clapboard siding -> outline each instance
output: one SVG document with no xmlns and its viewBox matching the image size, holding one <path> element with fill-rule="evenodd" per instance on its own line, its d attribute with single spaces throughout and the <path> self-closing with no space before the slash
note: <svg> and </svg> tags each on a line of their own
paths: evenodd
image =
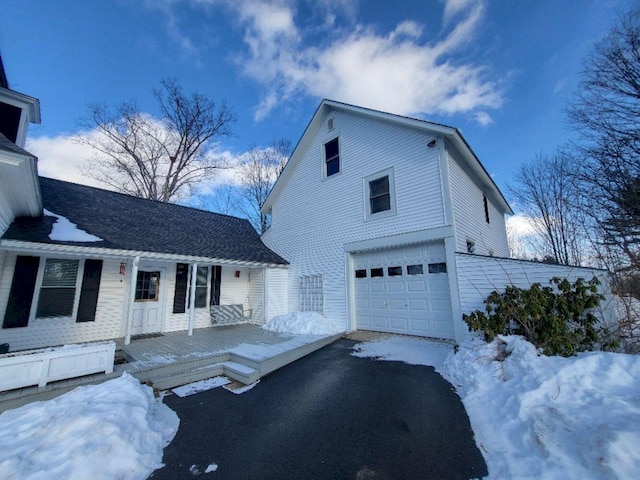
<svg viewBox="0 0 640 480">
<path fill-rule="evenodd" d="M 463 168 L 455 153 L 448 149 L 447 156 L 449 169 L 454 222 L 456 234 L 456 248 L 458 252 L 467 252 L 466 243 L 470 240 L 476 244 L 476 254 L 483 255 L 492 255 L 503 257 L 509 257 L 509 249 L 506 234 L 504 215 L 495 207 L 488 194 L 488 202 L 490 223 L 486 223 L 483 199 L 483 190 L 472 179 L 469 172 Z"/>
<path fill-rule="evenodd" d="M 421 230 L 444 225 L 444 210 L 437 149 L 426 147 L 431 136 L 425 132 L 342 111 L 330 111 L 300 160 L 289 174 L 286 187 L 279 192 L 272 209 L 272 226 L 263 236 L 263 240 L 270 248 L 290 262 L 289 276 L 288 305 L 290 311 L 298 311 L 298 280 L 301 275 L 323 275 L 325 306 L 325 315 L 346 327 L 345 266 L 344 243 Z M 365 221 L 366 204 L 364 178 L 389 168 L 394 169 L 397 215 Z M 323 144 L 339 136 L 341 172 L 328 178 L 323 175 L 324 161 Z M 326 118 L 334 118 L 334 130 L 328 131 Z"/>
<path fill-rule="evenodd" d="M 573 282 L 578 278 L 590 279 L 595 276 L 601 280 L 603 293 L 608 293 L 606 271 L 577 267 L 528 262 L 505 258 L 483 257 L 475 255 L 456 254 L 456 261 L 462 313 L 469 313 L 477 309 L 484 310 L 483 300 L 494 290 L 503 292 L 508 284 L 523 288 L 529 288 L 532 283 L 539 283 L 544 286 L 548 286 L 551 278 L 555 277 L 566 278 Z"/>
<path fill-rule="evenodd" d="M 78 323 L 72 318 L 61 318 L 35 319 L 30 321 L 28 327 L 7 329 L 0 329 L 0 343 L 9 343 L 12 351 L 35 348 L 116 338 L 120 336 L 123 317 L 123 300 L 125 288 L 125 282 L 120 282 L 119 267 L 120 261 L 104 260 L 98 297 L 95 321 Z M 0 319 L 4 317 L 17 256 L 13 253 L 8 253 L 0 284 Z"/>
<path fill-rule="evenodd" d="M 250 308 L 252 312 L 251 321 L 261 324 L 265 322 L 263 305 L 264 301 L 264 269 L 251 269 L 249 272 L 248 301 L 248 308 Z"/>
<path fill-rule="evenodd" d="M 265 270 L 267 289 L 268 292 L 265 319 L 269 320 L 276 316 L 285 314 L 291 311 L 289 307 L 288 297 L 289 275 L 287 269 L 281 268 L 273 268 Z"/>
</svg>

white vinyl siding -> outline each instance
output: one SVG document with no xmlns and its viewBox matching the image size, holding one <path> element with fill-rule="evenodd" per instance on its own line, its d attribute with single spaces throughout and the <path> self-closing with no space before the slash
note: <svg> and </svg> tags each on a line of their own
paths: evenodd
<svg viewBox="0 0 640 480">
<path fill-rule="evenodd" d="M 455 154 L 448 150 L 447 155 L 451 189 L 452 203 L 456 236 L 457 252 L 467 252 L 467 240 L 475 243 L 475 253 L 481 255 L 494 255 L 500 257 L 509 257 L 509 249 L 506 234 L 504 215 L 495 206 L 490 197 L 487 197 L 487 204 L 489 212 L 490 223 L 486 223 L 483 198 L 485 193 L 470 177 L 471 173 L 462 167 Z"/>
<path fill-rule="evenodd" d="M 250 308 L 252 312 L 251 321 L 260 324 L 265 323 L 263 306 L 264 298 L 264 269 L 251 269 L 249 272 L 248 301 L 248 308 Z"/>
<path fill-rule="evenodd" d="M 74 318 L 47 318 L 30 320 L 28 326 L 19 328 L 5 329 L 0 329 L 0 343 L 10 343 L 11 351 L 75 343 L 94 341 L 121 337 L 121 327 L 123 315 L 123 299 L 125 295 L 125 282 L 120 282 L 119 268 L 120 261 L 104 259 L 102 268 L 100 288 L 98 298 L 95 321 L 77 323 Z M 0 319 L 4 318 L 15 267 L 16 254 L 8 252 L 0 283 Z"/>
<path fill-rule="evenodd" d="M 479 309 L 484 311 L 484 299 L 494 290 L 503 292 L 508 284 L 523 288 L 529 288 L 532 283 L 539 283 L 543 286 L 550 286 L 549 282 L 551 278 L 556 277 L 567 278 L 571 281 L 581 278 L 588 280 L 595 276 L 601 280 L 603 288 L 607 290 L 606 272 L 600 270 L 522 261 L 513 259 L 485 257 L 474 255 L 456 254 L 456 259 L 461 306 L 462 312 L 466 314 Z"/>
<path fill-rule="evenodd" d="M 289 277 L 289 271 L 285 268 L 274 268 L 265 270 L 267 294 L 266 298 L 265 317 L 267 321 L 276 316 L 282 315 L 294 310 L 289 309 L 288 295 Z"/>
<path fill-rule="evenodd" d="M 347 328 L 347 315 L 345 277 L 345 243 L 444 226 L 444 212 L 437 149 L 427 147 L 429 135 L 424 132 L 341 111 L 333 111 L 328 113 L 334 120 L 335 129 L 340 131 L 340 148 L 341 174 L 324 181 L 318 174 L 319 155 L 325 142 L 335 137 L 335 131 L 328 131 L 325 118 L 300 160 L 288 174 L 286 187 L 279 192 L 272 210 L 272 226 L 262 237 L 265 244 L 290 262 L 290 274 L 288 311 L 296 311 L 298 307 L 298 277 L 305 275 L 323 274 L 325 315 L 333 321 Z M 390 168 L 394 171 L 396 214 L 373 221 L 366 221 L 365 202 L 363 198 L 363 179 Z"/>
</svg>

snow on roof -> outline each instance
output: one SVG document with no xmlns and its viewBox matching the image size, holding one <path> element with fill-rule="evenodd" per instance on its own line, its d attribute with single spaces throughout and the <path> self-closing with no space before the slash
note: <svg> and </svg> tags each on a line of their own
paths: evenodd
<svg viewBox="0 0 640 480">
<path fill-rule="evenodd" d="M 56 222 L 53 224 L 51 232 L 49 235 L 49 239 L 56 241 L 90 242 L 104 241 L 103 239 L 93 235 L 79 228 L 67 218 L 44 209 L 44 215 L 57 218 Z"/>
</svg>

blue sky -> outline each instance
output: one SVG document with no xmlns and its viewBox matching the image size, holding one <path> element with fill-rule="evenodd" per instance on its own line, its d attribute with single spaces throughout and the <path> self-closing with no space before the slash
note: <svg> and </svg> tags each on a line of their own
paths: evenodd
<svg viewBox="0 0 640 480">
<path fill-rule="evenodd" d="M 267 146 L 273 139 L 288 138 L 296 143 L 323 97 L 443 123 L 459 128 L 500 188 L 505 189 L 518 165 L 539 153 L 549 153 L 569 138 L 562 111 L 576 86 L 583 59 L 593 45 L 634 2 L 627 0 L 426 0 L 419 1 L 343 0 L 288 1 L 222 0 L 113 0 L 93 1 L 61 0 L 4 0 L 0 20 L 0 50 L 11 88 L 41 100 L 42 125 L 31 126 L 29 147 L 40 157 L 40 172 L 46 175 L 83 182 L 77 168 L 89 154 L 68 141 L 90 102 L 114 103 L 135 99 L 143 110 L 156 114 L 151 90 L 164 78 L 176 78 L 187 92 L 198 91 L 215 100 L 225 99 L 236 112 L 235 136 L 222 142 L 219 149 L 237 155 L 254 146 Z"/>
</svg>

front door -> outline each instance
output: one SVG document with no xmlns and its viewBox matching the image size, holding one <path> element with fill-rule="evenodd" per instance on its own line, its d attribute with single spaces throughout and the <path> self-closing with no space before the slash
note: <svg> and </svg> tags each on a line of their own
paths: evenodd
<svg viewBox="0 0 640 480">
<path fill-rule="evenodd" d="M 132 329 L 131 334 L 136 335 L 160 332 L 162 327 L 162 315 L 164 302 L 163 295 L 164 290 L 163 287 L 165 269 L 162 267 L 141 267 L 138 271 L 135 292 L 133 310 Z"/>
</svg>

